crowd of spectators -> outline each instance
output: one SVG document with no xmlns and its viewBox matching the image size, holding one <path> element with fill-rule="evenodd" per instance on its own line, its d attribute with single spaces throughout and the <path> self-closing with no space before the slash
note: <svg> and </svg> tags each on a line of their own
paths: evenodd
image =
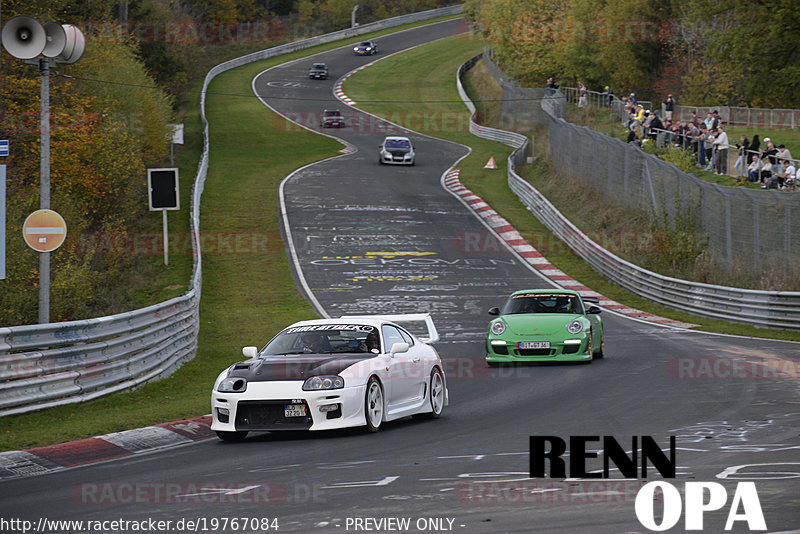
<svg viewBox="0 0 800 534">
<path fill-rule="evenodd" d="M 675 102 L 670 94 L 664 104 L 665 114 L 663 122 L 658 112 L 647 109 L 637 103 L 635 93 L 622 99 L 628 118 L 627 124 L 628 132 L 627 142 L 640 146 L 645 140 L 655 143 L 659 149 L 670 145 L 696 154 L 698 168 L 720 175 L 728 175 L 729 148 L 732 148 L 721 117 L 717 110 L 707 113 L 707 118 L 701 119 L 694 110 L 689 121 L 672 120 Z M 794 164 L 790 151 L 782 144 L 775 146 L 770 138 L 765 138 L 763 148 L 756 134 L 751 141 L 743 134 L 735 145 L 738 155 L 734 168 L 741 181 L 760 182 L 762 188 L 771 189 L 793 190 L 800 185 L 800 174 Z"/>
</svg>

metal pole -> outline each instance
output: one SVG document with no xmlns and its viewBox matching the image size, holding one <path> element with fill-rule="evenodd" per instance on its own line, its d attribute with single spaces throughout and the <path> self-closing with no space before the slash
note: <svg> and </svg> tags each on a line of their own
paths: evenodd
<svg viewBox="0 0 800 534">
<path fill-rule="evenodd" d="M 40 162 L 40 209 L 50 209 L 50 117 L 49 94 L 49 74 L 50 60 L 46 58 L 40 58 L 39 65 L 41 77 L 41 101 L 40 124 L 41 155 Z M 39 256 L 39 298 L 38 321 L 41 325 L 51 322 L 49 311 L 50 305 L 50 252 L 41 252 Z"/>
<path fill-rule="evenodd" d="M 356 4 L 353 9 L 351 13 L 351 28 L 352 28 L 356 27 L 357 23 L 356 22 L 356 11 L 358 10 L 359 6 L 360 5 Z"/>
<path fill-rule="evenodd" d="M 163 218 L 163 241 L 164 247 L 163 251 L 164 257 L 164 264 L 168 266 L 168 229 L 167 214 L 167 210 L 162 210 Z"/>
</svg>

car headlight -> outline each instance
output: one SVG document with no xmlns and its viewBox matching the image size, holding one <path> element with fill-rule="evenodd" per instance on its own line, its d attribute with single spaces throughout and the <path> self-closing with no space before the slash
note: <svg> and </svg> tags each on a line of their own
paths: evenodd
<svg viewBox="0 0 800 534">
<path fill-rule="evenodd" d="M 315 376 L 307 379 L 304 383 L 302 389 L 308 391 L 322 390 L 339 389 L 344 387 L 344 382 L 343 377 L 332 375 L 330 376 Z"/>
<path fill-rule="evenodd" d="M 583 325 L 580 321 L 576 320 L 573 320 L 567 327 L 568 332 L 572 334 L 576 334 L 582 331 L 583 329 Z"/>
<path fill-rule="evenodd" d="M 354 47 L 354 49 L 353 50 L 357 52 L 358 51 L 358 47 Z"/>
<path fill-rule="evenodd" d="M 244 392 L 247 386 L 247 382 L 246 378 L 240 377 L 229 377 L 222 380 L 219 384 L 217 390 L 220 392 Z"/>
<path fill-rule="evenodd" d="M 506 326 L 504 322 L 500 321 L 497 321 L 492 323 L 491 328 L 491 332 L 496 335 L 500 335 L 503 334 L 506 329 Z"/>
</svg>

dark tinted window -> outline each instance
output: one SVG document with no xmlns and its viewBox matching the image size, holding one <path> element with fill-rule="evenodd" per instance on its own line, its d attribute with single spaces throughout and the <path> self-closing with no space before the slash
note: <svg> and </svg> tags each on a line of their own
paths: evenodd
<svg viewBox="0 0 800 534">
<path fill-rule="evenodd" d="M 553 313 L 576 314 L 583 314 L 584 312 L 579 297 L 569 294 L 557 293 L 537 294 L 532 293 L 528 294 L 521 294 L 512 296 L 506 303 L 503 308 L 501 314 Z"/>
</svg>

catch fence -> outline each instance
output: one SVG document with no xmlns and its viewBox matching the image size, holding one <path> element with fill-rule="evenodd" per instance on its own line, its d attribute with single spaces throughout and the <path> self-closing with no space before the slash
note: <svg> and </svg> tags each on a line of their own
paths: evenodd
<svg viewBox="0 0 800 534">
<path fill-rule="evenodd" d="M 698 224 L 707 237 L 711 253 L 730 266 L 742 265 L 737 255 L 747 255 L 751 260 L 745 264 L 759 272 L 768 264 L 791 271 L 798 258 L 798 195 L 723 186 L 707 183 L 685 173 L 634 146 L 566 121 L 566 99 L 560 91 L 522 88 L 504 76 L 484 51 L 484 64 L 503 89 L 503 101 L 510 104 L 504 112 L 504 122 L 513 122 L 520 128 L 548 124 L 550 138 L 550 158 L 557 167 L 621 206 L 644 210 L 672 225 Z M 597 244 L 559 212 L 543 195 L 515 172 L 527 147 L 510 138 L 508 144 L 517 148 L 509 158 L 508 173 L 509 186 L 532 213 L 596 270 L 618 285 L 656 302 L 703 316 L 725 319 L 757 326 L 800 330 L 800 292 L 760 291 L 692 282 L 660 275 L 622 259 Z M 472 123 L 469 130 L 481 137 L 503 141 L 496 130 Z M 479 58 L 474 58 L 458 70 L 459 93 L 475 119 L 474 107 L 461 87 L 460 77 Z M 777 224 L 779 228 L 762 228 L 764 224 Z M 514 106 L 524 106 L 517 115 Z"/>
</svg>

